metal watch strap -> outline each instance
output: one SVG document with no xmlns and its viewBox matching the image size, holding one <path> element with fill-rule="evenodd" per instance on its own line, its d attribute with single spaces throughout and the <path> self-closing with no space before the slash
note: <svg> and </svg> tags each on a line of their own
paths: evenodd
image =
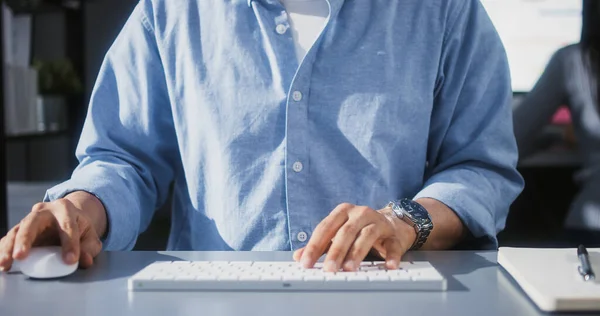
<svg viewBox="0 0 600 316">
<path fill-rule="evenodd" d="M 427 230 L 422 227 L 417 225 L 417 236 L 414 243 L 413 244 L 410 249 L 411 250 L 416 250 L 420 248 L 424 245 L 428 238 L 430 234 L 430 230 Z"/>
<path fill-rule="evenodd" d="M 424 245 L 428 238 L 433 228 L 433 225 L 426 209 L 417 203 L 407 199 L 402 199 L 404 200 L 390 202 L 388 206 L 390 206 L 395 214 L 402 220 L 412 225 L 417 235 L 413 244 L 410 248 L 410 250 L 416 250 L 420 248 Z M 403 216 L 403 212 L 409 214 L 409 215 L 414 213 L 413 207 L 420 208 L 420 211 L 427 214 L 426 218 L 417 220 L 418 219 L 406 219 L 407 216 Z"/>
</svg>

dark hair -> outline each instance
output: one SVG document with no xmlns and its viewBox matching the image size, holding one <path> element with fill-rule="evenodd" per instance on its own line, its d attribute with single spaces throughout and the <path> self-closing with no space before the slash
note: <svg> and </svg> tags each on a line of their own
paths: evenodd
<svg viewBox="0 0 600 316">
<path fill-rule="evenodd" d="M 596 92 L 595 101 L 600 104 L 600 0 L 583 0 L 583 19 L 581 43 L 582 51 L 584 59 L 589 66 L 588 68 L 591 74 L 596 80 L 591 81 L 596 83 L 597 87 L 592 87 Z"/>
</svg>

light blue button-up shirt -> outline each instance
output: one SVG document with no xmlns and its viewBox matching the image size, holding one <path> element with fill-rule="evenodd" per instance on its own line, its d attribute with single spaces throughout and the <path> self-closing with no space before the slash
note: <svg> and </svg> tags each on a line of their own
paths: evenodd
<svg viewBox="0 0 600 316">
<path fill-rule="evenodd" d="M 379 209 L 393 199 L 430 197 L 443 202 L 456 212 L 483 247 L 496 247 L 496 233 L 504 227 L 509 206 L 523 188 L 522 179 L 516 170 L 517 150 L 512 130 L 510 77 L 505 52 L 496 31 L 478 0 L 330 0 L 330 14 L 323 32 L 299 65 L 297 60 L 288 17 L 279 0 L 141 0 L 107 54 L 92 95 L 89 110 L 77 152 L 80 164 L 69 180 L 47 191 L 47 202 L 79 189 L 95 194 L 106 207 L 110 227 L 103 248 L 111 250 L 132 249 L 139 233 L 148 226 L 155 210 L 165 202 L 173 187 L 173 221 L 168 250 L 290 250 L 305 246 L 316 225 L 339 203 L 347 202 Z"/>
</svg>

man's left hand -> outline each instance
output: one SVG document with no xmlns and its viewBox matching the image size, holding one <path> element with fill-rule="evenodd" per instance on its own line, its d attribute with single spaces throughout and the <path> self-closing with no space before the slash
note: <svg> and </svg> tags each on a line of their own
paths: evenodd
<svg viewBox="0 0 600 316">
<path fill-rule="evenodd" d="M 396 217 L 392 210 L 388 208 L 377 211 L 365 206 L 360 206 L 344 203 L 336 207 L 316 228 L 306 247 L 297 250 L 294 254 L 294 260 L 300 261 L 305 268 L 311 268 L 323 254 L 327 253 L 323 269 L 329 272 L 335 272 L 341 269 L 345 271 L 357 271 L 361 261 L 372 251 L 385 260 L 388 269 L 397 269 L 402 256 L 412 245 L 417 236 L 414 228 Z"/>
</svg>

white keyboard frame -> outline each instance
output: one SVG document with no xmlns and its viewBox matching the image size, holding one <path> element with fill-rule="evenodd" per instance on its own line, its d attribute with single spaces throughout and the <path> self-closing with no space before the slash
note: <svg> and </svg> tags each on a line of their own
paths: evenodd
<svg viewBox="0 0 600 316">
<path fill-rule="evenodd" d="M 165 264 L 170 261 L 158 261 L 149 265 L 128 279 L 128 291 L 260 291 L 447 291 L 447 280 L 428 262 L 401 262 L 401 269 L 407 270 L 411 277 L 410 279 L 378 281 L 370 280 L 329 280 L 313 281 L 304 279 L 298 280 L 287 280 L 283 278 L 278 280 L 206 280 L 160 279 L 160 272 L 156 273 L 158 264 Z M 421 279 L 416 269 L 408 268 L 412 266 L 422 269 L 429 275 L 434 275 L 432 279 L 425 278 Z M 360 271 L 356 273 L 367 276 L 366 271 Z M 174 261 L 178 264 L 187 261 Z M 183 264 L 192 264 L 191 261 Z M 202 261 L 194 261 L 194 263 Z M 241 262 L 233 262 L 237 264 Z"/>
</svg>

